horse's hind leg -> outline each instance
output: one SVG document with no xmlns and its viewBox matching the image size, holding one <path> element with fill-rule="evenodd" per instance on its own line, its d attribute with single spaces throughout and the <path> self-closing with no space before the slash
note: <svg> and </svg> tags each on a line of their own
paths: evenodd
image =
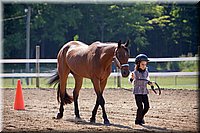
<svg viewBox="0 0 200 133">
<path fill-rule="evenodd" d="M 57 115 L 57 119 L 61 119 L 63 117 L 64 107 L 63 107 L 65 103 L 64 99 L 65 101 L 66 89 L 66 82 L 68 75 L 70 71 L 67 67 L 68 66 L 61 66 L 63 67 L 58 67 L 59 79 L 60 80 L 59 83 L 58 90 L 60 91 L 58 91 L 60 98 L 60 106 L 59 113 Z"/>
<path fill-rule="evenodd" d="M 76 120 L 81 120 L 79 112 L 78 103 L 78 98 L 80 89 L 81 89 L 83 78 L 75 74 L 73 74 L 75 79 L 75 87 L 73 92 L 74 106 L 74 111 Z"/>
<path fill-rule="evenodd" d="M 61 119 L 63 117 L 64 107 L 63 107 L 64 106 L 64 103 L 62 99 L 60 103 L 59 113 L 57 114 L 57 117 L 56 117 L 57 119 Z M 60 83 L 58 84 L 58 89 L 60 89 Z M 59 93 L 59 92 L 58 92 Z M 59 94 L 60 95 L 60 94 Z"/>
</svg>

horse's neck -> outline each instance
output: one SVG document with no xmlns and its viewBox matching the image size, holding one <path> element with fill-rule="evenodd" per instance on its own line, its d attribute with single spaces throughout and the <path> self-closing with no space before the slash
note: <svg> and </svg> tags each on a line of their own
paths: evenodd
<svg viewBox="0 0 200 133">
<path fill-rule="evenodd" d="M 115 54 L 115 51 L 117 47 L 118 46 L 114 44 L 110 44 L 106 47 L 103 47 L 102 49 L 102 53 L 100 58 L 101 62 L 105 65 L 111 65 L 112 63 L 113 58 Z"/>
</svg>

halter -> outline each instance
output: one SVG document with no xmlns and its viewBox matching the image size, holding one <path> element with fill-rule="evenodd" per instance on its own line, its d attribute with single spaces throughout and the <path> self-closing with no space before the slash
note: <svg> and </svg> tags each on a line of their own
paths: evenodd
<svg viewBox="0 0 200 133">
<path fill-rule="evenodd" d="M 117 67 L 120 69 L 123 67 L 127 67 L 125 66 L 129 67 L 129 64 L 128 63 L 124 64 L 121 65 L 116 55 L 118 48 L 116 48 L 114 54 L 113 59 Z"/>
</svg>

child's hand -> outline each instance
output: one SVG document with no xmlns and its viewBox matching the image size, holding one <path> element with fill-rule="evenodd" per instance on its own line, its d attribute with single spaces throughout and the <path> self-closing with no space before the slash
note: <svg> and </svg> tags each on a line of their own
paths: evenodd
<svg viewBox="0 0 200 133">
<path fill-rule="evenodd" d="M 134 74 L 132 72 L 129 78 L 130 82 L 132 83 L 134 79 Z"/>
<path fill-rule="evenodd" d="M 148 81 L 148 85 L 153 86 L 153 83 L 150 81 Z"/>
<path fill-rule="evenodd" d="M 134 79 L 134 73 L 132 73 L 131 78 Z"/>
</svg>

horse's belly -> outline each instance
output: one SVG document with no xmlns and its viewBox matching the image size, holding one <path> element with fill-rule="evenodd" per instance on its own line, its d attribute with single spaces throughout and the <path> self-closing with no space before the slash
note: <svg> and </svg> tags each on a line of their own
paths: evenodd
<svg viewBox="0 0 200 133">
<path fill-rule="evenodd" d="M 74 56 L 73 56 L 66 59 L 67 61 L 68 66 L 72 72 L 82 77 L 88 78 L 92 77 L 90 75 L 90 67 L 86 57 L 78 55 Z"/>
<path fill-rule="evenodd" d="M 71 67 L 71 71 L 77 75 L 78 75 L 85 78 L 91 78 L 90 72 L 88 71 L 87 67 L 77 66 L 73 66 L 75 67 Z"/>
<path fill-rule="evenodd" d="M 108 78 L 111 73 L 112 69 L 111 71 L 111 67 L 108 68 L 101 73 L 100 79 L 103 80 Z"/>
</svg>

